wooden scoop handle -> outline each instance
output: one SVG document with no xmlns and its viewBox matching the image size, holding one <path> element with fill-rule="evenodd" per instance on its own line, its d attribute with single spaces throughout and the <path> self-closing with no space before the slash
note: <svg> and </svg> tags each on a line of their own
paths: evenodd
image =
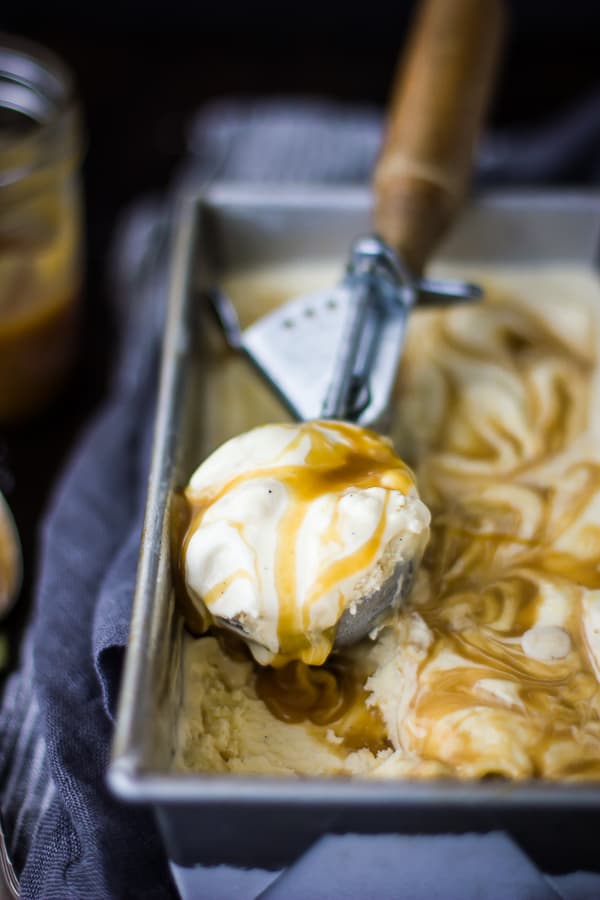
<svg viewBox="0 0 600 900">
<path fill-rule="evenodd" d="M 417 14 L 406 51 L 396 76 L 389 111 L 387 132 L 374 174 L 375 226 L 379 234 L 399 253 L 415 274 L 420 273 L 434 246 L 459 206 L 467 188 L 474 148 L 492 86 L 503 32 L 504 12 L 502 0 L 424 0 Z"/>
</svg>

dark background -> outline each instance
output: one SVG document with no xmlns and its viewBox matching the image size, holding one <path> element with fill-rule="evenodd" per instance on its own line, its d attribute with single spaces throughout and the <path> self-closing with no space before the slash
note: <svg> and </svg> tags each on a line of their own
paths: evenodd
<svg viewBox="0 0 600 900">
<path fill-rule="evenodd" d="M 32 423 L 0 433 L 0 468 L 3 488 L 15 513 L 24 544 L 26 576 L 22 599 L 6 622 L 13 648 L 27 613 L 35 571 L 36 528 L 54 479 L 77 435 L 106 393 L 114 342 L 106 277 L 106 258 L 111 232 L 120 210 L 145 191 L 162 191 L 185 148 L 186 125 L 193 111 L 207 101 L 226 96 L 320 95 L 335 99 L 383 104 L 414 3 L 405 1 L 356 4 L 337 2 L 232 2 L 194 3 L 183 0 L 99 2 L 21 0 L 2 4 L 0 29 L 41 41 L 64 58 L 76 75 L 85 111 L 87 149 L 84 167 L 87 214 L 87 252 L 88 266 L 82 351 L 73 379 L 53 408 Z M 491 129 L 534 131 L 579 103 L 600 87 L 600 1 L 587 0 L 513 0 L 509 6 L 510 26 L 504 62 L 490 118 Z M 590 172 L 572 172 L 570 182 L 581 183 Z"/>
</svg>

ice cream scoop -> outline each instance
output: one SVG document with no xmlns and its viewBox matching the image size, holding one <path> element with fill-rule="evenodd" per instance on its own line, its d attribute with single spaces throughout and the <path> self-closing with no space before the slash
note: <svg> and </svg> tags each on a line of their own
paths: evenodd
<svg viewBox="0 0 600 900">
<path fill-rule="evenodd" d="M 276 430 L 293 427 L 300 447 L 308 440 L 307 455 L 283 466 L 270 456 L 253 469 L 255 431 L 220 449 L 192 476 L 187 495 L 198 504 L 197 527 L 184 548 L 186 589 L 217 623 L 241 631 L 259 662 L 275 664 L 295 659 L 319 665 L 334 646 L 353 643 L 375 626 L 405 596 L 426 541 L 428 514 L 419 500 L 413 478 L 385 440 L 365 429 L 389 430 L 393 395 L 409 314 L 417 302 L 470 300 L 480 294 L 472 285 L 427 282 L 421 273 L 466 192 L 474 146 L 491 86 L 502 32 L 503 15 L 500 0 L 425 1 L 420 8 L 390 104 L 386 135 L 373 177 L 375 234 L 354 242 L 344 277 L 335 289 L 288 302 L 242 331 L 228 299 L 217 287 L 208 294 L 229 344 L 247 355 L 302 424 L 295 426 L 271 426 L 270 438 L 282 437 L 284 458 L 290 432 Z M 217 461 L 244 446 L 248 454 L 219 473 Z M 334 448 L 323 466 L 309 446 Z M 310 498 L 302 492 L 310 484 Z"/>
<path fill-rule="evenodd" d="M 323 664 L 333 647 L 355 642 L 389 615 L 407 594 L 429 535 L 429 512 L 418 496 L 413 474 L 394 452 L 390 442 L 371 431 L 349 423 L 319 420 L 309 422 L 261 426 L 230 440 L 210 455 L 191 477 L 185 493 L 191 516 L 180 555 L 180 569 L 185 590 L 188 621 L 195 619 L 196 629 L 215 624 L 235 631 L 247 641 L 257 662 L 278 665 L 296 658 L 313 665 Z"/>
</svg>

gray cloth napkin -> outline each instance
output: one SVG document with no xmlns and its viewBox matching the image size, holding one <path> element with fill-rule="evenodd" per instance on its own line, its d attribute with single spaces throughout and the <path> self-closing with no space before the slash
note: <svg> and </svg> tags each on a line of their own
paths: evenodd
<svg viewBox="0 0 600 900">
<path fill-rule="evenodd" d="M 155 398 L 157 351 L 164 307 L 170 202 L 142 202 L 120 226 L 115 241 L 114 272 L 121 319 L 121 348 L 109 399 L 76 448 L 55 491 L 41 531 L 41 564 L 31 625 L 24 642 L 20 669 L 9 681 L 0 713 L 0 807 L 6 840 L 25 898 L 166 898 L 175 894 L 154 822 L 147 812 L 122 806 L 109 795 L 105 782 L 120 674 L 127 637 L 143 510 Z M 266 896 L 294 898 L 317 896 L 309 885 L 315 871 L 327 897 L 470 897 L 485 875 L 498 884 L 496 866 L 502 866 L 504 896 L 512 898 L 586 898 L 600 895 L 600 875 L 565 876 L 551 883 L 503 836 L 452 838 L 450 847 L 431 838 L 354 838 L 350 855 L 342 837 L 321 843 L 279 879 L 222 868 L 203 872 L 196 896 L 251 897 L 266 888 Z M 377 112 L 322 103 L 271 102 L 253 105 L 223 104 L 199 115 L 190 132 L 189 156 L 177 178 L 175 191 L 201 186 L 211 179 L 291 182 L 366 181 L 380 141 L 381 119 Z M 507 143 L 491 143 L 483 153 L 479 172 L 489 180 L 501 175 Z M 509 156 L 513 179 L 531 168 L 531 146 L 523 136 L 518 153 Z M 392 880 L 377 881 L 377 892 L 364 893 L 361 878 L 374 861 Z M 470 866 L 447 868 L 456 853 L 463 860 L 482 859 L 476 874 Z M 558 167 L 545 150 L 546 175 Z M 427 893 L 435 882 L 444 893 Z M 520 864 L 505 862 L 511 851 Z M 399 871 L 398 859 L 413 863 Z M 488 892 L 476 896 L 501 897 Z"/>
</svg>

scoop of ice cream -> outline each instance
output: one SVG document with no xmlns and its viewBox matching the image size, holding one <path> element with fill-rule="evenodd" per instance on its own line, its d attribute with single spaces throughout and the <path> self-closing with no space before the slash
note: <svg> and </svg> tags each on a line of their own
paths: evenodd
<svg viewBox="0 0 600 900">
<path fill-rule="evenodd" d="M 194 473 L 185 492 L 192 518 L 182 548 L 181 567 L 188 599 L 212 622 L 236 629 L 247 640 L 256 659 L 263 664 L 281 664 L 295 658 L 318 666 L 328 657 L 335 639 L 336 626 L 345 610 L 353 608 L 391 577 L 398 563 L 412 559 L 418 565 L 428 538 L 429 512 L 418 496 L 413 474 L 395 454 L 389 441 L 359 426 L 328 421 L 263 426 L 236 437 L 217 449 Z"/>
</svg>

